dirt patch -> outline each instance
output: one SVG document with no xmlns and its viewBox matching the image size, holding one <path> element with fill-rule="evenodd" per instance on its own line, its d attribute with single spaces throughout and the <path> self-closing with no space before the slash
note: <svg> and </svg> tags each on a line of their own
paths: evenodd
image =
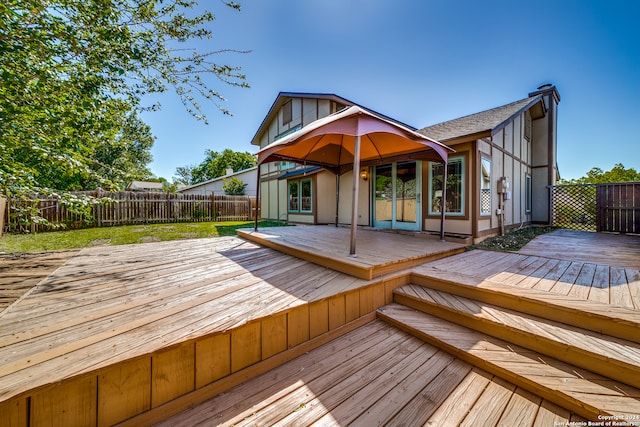
<svg viewBox="0 0 640 427">
<path fill-rule="evenodd" d="M 98 246 L 107 245 L 109 244 L 111 240 L 109 239 L 96 239 L 92 241 L 91 242 L 91 246 Z"/>
<path fill-rule="evenodd" d="M 157 242 L 161 241 L 161 239 L 155 236 L 145 236 L 142 238 L 142 242 L 144 243 L 148 243 Z"/>
<path fill-rule="evenodd" d="M 35 253 L 24 253 L 0 254 L 0 314 L 9 306 L 54 271 L 78 253 L 80 250 L 72 250 L 68 251 L 62 251 Z"/>
</svg>

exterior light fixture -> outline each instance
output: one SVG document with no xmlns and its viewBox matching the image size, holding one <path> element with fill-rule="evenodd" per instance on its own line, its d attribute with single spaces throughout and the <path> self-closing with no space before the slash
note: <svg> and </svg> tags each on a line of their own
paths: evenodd
<svg viewBox="0 0 640 427">
<path fill-rule="evenodd" d="M 368 172 L 367 168 L 362 168 L 360 171 L 360 178 L 367 182 L 368 179 Z"/>
</svg>

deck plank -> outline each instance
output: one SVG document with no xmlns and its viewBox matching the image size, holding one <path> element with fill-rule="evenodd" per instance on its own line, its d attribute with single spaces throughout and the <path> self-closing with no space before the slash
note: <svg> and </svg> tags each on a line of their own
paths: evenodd
<svg viewBox="0 0 640 427">
<path fill-rule="evenodd" d="M 438 407 L 459 385 L 471 372 L 472 366 L 458 359 L 454 359 L 440 374 L 423 389 L 418 393 L 397 413 L 393 417 L 385 419 L 386 426 L 397 426 L 420 425 L 425 423 Z"/>
<path fill-rule="evenodd" d="M 573 285 L 568 293 L 569 296 L 577 298 L 587 300 L 590 292 L 593 282 L 596 270 L 596 264 L 589 263 L 585 263 L 579 273 Z"/>
<path fill-rule="evenodd" d="M 475 367 L 457 387 L 454 391 L 450 393 L 444 401 L 438 408 L 429 418 L 424 425 L 432 427 L 449 426 L 458 426 L 473 407 L 480 396 L 489 385 L 494 377 L 490 374 Z"/>
<path fill-rule="evenodd" d="M 609 304 L 610 271 L 610 267 L 603 265 L 597 265 L 595 273 L 593 283 L 588 295 L 588 300 L 593 301 Z"/>
<path fill-rule="evenodd" d="M 472 427 L 482 425 L 497 425 L 502 413 L 509 402 L 516 386 L 505 381 L 499 378 L 495 378 L 484 390 L 467 415 L 460 424 L 461 427 Z"/>
<path fill-rule="evenodd" d="M 532 427 L 543 427 L 565 425 L 567 424 L 571 417 L 571 413 L 567 410 L 556 405 L 546 400 L 543 400 L 540 406 L 535 420 Z"/>
<path fill-rule="evenodd" d="M 612 267 L 611 270 L 610 297 L 610 304 L 634 309 L 634 304 L 628 280 L 627 279 L 625 269 L 620 267 Z"/>
<path fill-rule="evenodd" d="M 542 399 L 538 396 L 521 388 L 517 388 L 511 397 L 511 398 L 500 418 L 497 425 L 508 426 L 532 426 L 535 422 Z"/>
<path fill-rule="evenodd" d="M 640 269 L 636 269 L 626 268 L 625 271 L 628 282 L 629 289 L 633 303 L 633 305 L 636 310 L 640 310 Z"/>
<path fill-rule="evenodd" d="M 604 233 L 597 233 L 562 229 L 538 236 L 517 252 L 522 254 L 540 256 L 558 259 L 573 260 L 628 268 L 640 269 L 640 237 L 632 235 L 620 235 Z"/>
</svg>

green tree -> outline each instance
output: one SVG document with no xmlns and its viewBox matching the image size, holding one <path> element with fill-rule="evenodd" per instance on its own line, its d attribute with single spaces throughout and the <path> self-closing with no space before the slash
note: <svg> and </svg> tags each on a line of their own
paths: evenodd
<svg viewBox="0 0 640 427">
<path fill-rule="evenodd" d="M 255 156 L 247 152 L 237 152 L 230 149 L 226 149 L 221 152 L 206 150 L 205 155 L 205 159 L 197 166 L 191 168 L 191 180 L 190 184 L 195 184 L 226 175 L 227 168 L 232 168 L 235 172 L 253 167 L 257 165 L 257 160 Z M 178 168 L 176 174 L 185 173 Z M 189 168 L 188 166 L 181 169 Z"/>
<path fill-rule="evenodd" d="M 177 167 L 173 179 L 173 181 L 179 184 L 190 185 L 195 184 L 192 177 L 193 175 L 193 171 L 196 166 L 190 165 L 188 166 Z"/>
<path fill-rule="evenodd" d="M 248 184 L 245 183 L 241 180 L 236 177 L 232 177 L 224 180 L 223 190 L 226 195 L 245 195 L 245 189 Z"/>
<path fill-rule="evenodd" d="M 598 167 L 594 167 L 587 172 L 586 176 L 577 179 L 565 180 L 561 180 L 558 184 L 596 184 L 607 183 L 630 182 L 640 182 L 640 172 L 638 172 L 633 168 L 626 169 L 622 163 L 617 163 L 610 171 L 604 171 Z"/>
<path fill-rule="evenodd" d="M 210 24 L 215 18 L 212 12 L 199 10 L 197 0 L 4 0 L 0 6 L 0 94 L 0 192 L 19 197 L 30 193 L 51 194 L 74 189 L 87 182 L 109 189 L 120 187 L 128 175 L 144 173 L 145 148 L 150 141 L 137 116 L 143 97 L 173 89 L 188 111 L 198 119 L 207 121 L 201 101 L 213 102 L 225 115 L 230 113 L 220 105 L 224 98 L 217 88 L 220 83 L 240 87 L 248 87 L 240 68 L 217 63 L 214 59 L 228 50 L 198 52 L 191 43 L 195 40 L 212 38 Z M 133 126 L 145 141 L 139 145 L 132 141 L 129 126 Z M 232 2 L 222 2 L 238 11 L 240 6 Z M 135 151 L 143 156 L 139 159 L 131 159 Z M 121 159 L 117 152 L 128 153 Z M 112 164 L 104 161 L 118 158 Z"/>
</svg>

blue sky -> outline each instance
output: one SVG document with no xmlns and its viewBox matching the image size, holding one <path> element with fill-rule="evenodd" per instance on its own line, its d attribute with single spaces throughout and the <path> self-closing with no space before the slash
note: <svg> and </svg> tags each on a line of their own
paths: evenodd
<svg viewBox="0 0 640 427">
<path fill-rule="evenodd" d="M 248 54 L 222 54 L 218 62 L 241 66 L 251 89 L 238 89 L 219 84 L 217 88 L 228 100 L 223 104 L 234 116 L 221 115 L 212 104 L 206 110 L 209 126 L 192 118 L 172 93 L 151 100 L 160 102 L 163 110 L 142 115 L 157 138 L 153 151 L 152 173 L 172 180 L 176 167 L 201 163 L 206 149 L 221 151 L 226 148 L 254 153 L 256 149 L 250 141 L 280 91 L 333 93 L 419 128 L 519 100 L 545 82 L 555 84 L 560 94 L 558 137 L 558 164 L 562 178 L 579 178 L 595 165 L 606 171 L 618 162 L 640 171 L 640 24 L 640 3 L 633 1 L 540 0 L 536 1 L 358 0 L 240 0 L 242 11 L 236 12 L 213 0 L 201 0 L 201 4 L 210 6 L 218 19 L 213 23 L 214 38 L 198 46 L 200 51 L 224 49 L 251 50 Z"/>
</svg>

